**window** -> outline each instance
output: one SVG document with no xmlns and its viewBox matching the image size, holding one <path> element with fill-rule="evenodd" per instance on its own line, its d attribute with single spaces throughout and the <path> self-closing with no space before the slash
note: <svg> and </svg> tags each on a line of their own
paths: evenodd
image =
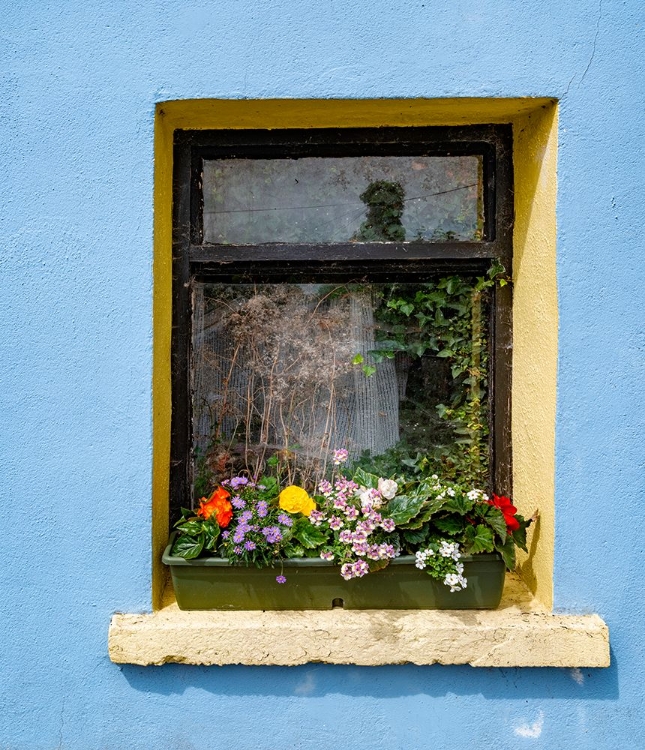
<svg viewBox="0 0 645 750">
<path fill-rule="evenodd" d="M 230 468 L 258 471 L 267 461 L 309 483 L 318 479 L 334 448 L 347 448 L 356 460 L 412 460 L 422 454 L 458 471 L 460 454 L 497 492 L 511 493 L 510 412 L 510 287 L 478 283 L 497 261 L 510 272 L 512 223 L 511 131 L 509 126 L 456 127 L 270 130 L 175 131 L 174 182 L 171 500 L 173 514 Z"/>
</svg>

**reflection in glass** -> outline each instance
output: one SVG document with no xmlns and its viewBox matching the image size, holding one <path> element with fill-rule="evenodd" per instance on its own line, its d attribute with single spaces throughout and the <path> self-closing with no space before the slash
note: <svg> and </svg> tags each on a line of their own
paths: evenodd
<svg viewBox="0 0 645 750">
<path fill-rule="evenodd" d="M 482 238 L 481 161 L 480 156 L 433 157 L 423 156 L 369 157 L 278 159 L 226 159 L 205 161 L 203 176 L 204 210 L 203 217 L 204 241 L 208 243 L 245 244 L 280 242 L 300 243 L 364 241 L 408 241 L 477 240 Z"/>
<path fill-rule="evenodd" d="M 381 457 L 384 477 L 389 463 L 400 468 L 420 454 L 433 458 L 444 477 L 452 470 L 486 483 L 488 459 L 487 358 L 486 295 L 468 277 L 450 276 L 419 284 L 272 284 L 194 284 L 192 395 L 195 493 L 238 470 L 257 476 L 268 466 L 279 464 L 285 480 L 311 487 L 331 469 L 330 456 L 334 449 L 347 448 L 352 459 Z"/>
</svg>

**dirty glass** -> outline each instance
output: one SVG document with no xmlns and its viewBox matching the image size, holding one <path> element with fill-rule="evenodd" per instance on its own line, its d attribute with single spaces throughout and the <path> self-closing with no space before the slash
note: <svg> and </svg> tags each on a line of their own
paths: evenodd
<svg viewBox="0 0 645 750">
<path fill-rule="evenodd" d="M 480 156 L 368 156 L 345 158 L 256 159 L 205 160 L 203 175 L 203 225 L 205 242 L 230 244 L 289 243 L 330 243 L 356 241 L 398 242 L 411 241 L 480 240 L 483 227 L 482 196 L 482 161 Z"/>
<path fill-rule="evenodd" d="M 310 488 L 331 470 L 332 450 L 346 448 L 353 462 L 375 462 L 380 474 L 387 477 L 406 465 L 411 472 L 420 454 L 435 462 L 444 477 L 453 473 L 486 483 L 488 467 L 488 298 L 471 277 L 454 275 L 414 284 L 193 284 L 193 314 L 191 391 L 193 420 L 193 491 L 197 498 L 212 484 L 240 470 L 256 477 L 269 467 L 277 468 L 285 481 Z"/>
</svg>

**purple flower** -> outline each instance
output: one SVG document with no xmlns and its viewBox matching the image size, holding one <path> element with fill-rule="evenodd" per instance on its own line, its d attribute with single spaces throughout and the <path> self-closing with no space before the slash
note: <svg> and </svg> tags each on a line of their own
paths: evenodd
<svg viewBox="0 0 645 750">
<path fill-rule="evenodd" d="M 350 529 L 345 529 L 340 532 L 339 538 L 341 542 L 346 543 L 351 543 L 354 536 Z"/>
<path fill-rule="evenodd" d="M 242 547 L 238 546 L 235 546 L 233 550 L 233 552 L 237 555 L 241 555 L 243 551 Z"/>
<path fill-rule="evenodd" d="M 268 502 L 262 500 L 257 503 L 256 510 L 258 517 L 263 518 L 268 514 Z"/>
<path fill-rule="evenodd" d="M 396 525 L 392 518 L 386 518 L 380 523 L 381 527 L 387 532 L 394 532 Z"/>
<path fill-rule="evenodd" d="M 334 559 L 334 555 L 333 552 L 329 551 L 322 551 L 320 554 L 321 559 L 328 561 L 332 561 Z"/>
<path fill-rule="evenodd" d="M 243 542 L 245 538 L 245 532 L 243 529 L 237 528 L 239 529 L 236 529 L 233 535 L 233 542 L 237 544 L 239 544 Z"/>
<path fill-rule="evenodd" d="M 347 506 L 344 511 L 345 516 L 349 520 L 355 520 L 358 516 L 358 511 L 355 507 L 351 506 Z"/>
<path fill-rule="evenodd" d="M 344 526 L 344 522 L 339 517 L 335 516 L 331 516 L 329 520 L 329 527 L 333 530 L 340 530 Z"/>
<path fill-rule="evenodd" d="M 287 578 L 283 575 L 280 575 L 276 576 L 276 582 L 280 584 L 282 584 L 286 583 Z"/>
<path fill-rule="evenodd" d="M 369 566 L 364 560 L 360 560 L 353 564 L 353 569 L 355 577 L 362 577 L 369 573 Z"/>
<path fill-rule="evenodd" d="M 230 484 L 233 489 L 237 489 L 239 487 L 247 485 L 249 481 L 246 477 L 240 476 L 236 476 L 238 477 L 234 477 L 230 480 Z"/>
<path fill-rule="evenodd" d="M 315 526 L 319 526 L 325 518 L 324 513 L 318 510 L 312 510 L 309 516 L 310 523 Z"/>
<path fill-rule="evenodd" d="M 245 510 L 240 516 L 240 520 L 243 522 L 247 522 L 251 520 L 253 513 L 249 510 Z"/>
<path fill-rule="evenodd" d="M 330 482 L 326 480 L 322 480 L 319 484 L 318 488 L 320 493 L 324 495 L 330 494 L 332 490 L 332 486 Z"/>
<path fill-rule="evenodd" d="M 291 527 L 293 524 L 293 520 L 291 517 L 284 513 L 280 513 L 277 518 L 278 522 L 284 525 L 284 526 Z"/>
<path fill-rule="evenodd" d="M 333 507 L 336 509 L 344 510 L 346 508 L 347 504 L 345 497 L 341 495 L 339 495 L 334 499 L 333 503 Z"/>
<path fill-rule="evenodd" d="M 278 527 L 274 526 L 270 526 L 262 529 L 262 533 L 265 537 L 267 541 L 272 544 L 276 544 L 282 540 L 282 535 L 281 531 Z"/>
<path fill-rule="evenodd" d="M 354 542 L 352 546 L 352 550 L 355 554 L 360 555 L 365 555 L 368 550 L 368 546 L 366 542 L 357 541 L 359 542 Z"/>
<path fill-rule="evenodd" d="M 394 559 L 397 555 L 397 551 L 393 545 L 384 543 L 384 544 L 379 545 L 379 559 Z"/>
<path fill-rule="evenodd" d="M 228 530 L 226 530 L 222 532 L 222 538 L 224 539 L 228 539 L 230 535 L 230 531 Z"/>
<path fill-rule="evenodd" d="M 336 449 L 333 454 L 333 463 L 336 465 L 340 465 L 341 463 L 345 463 L 348 459 L 349 455 L 347 449 Z"/>
<path fill-rule="evenodd" d="M 367 558 L 374 560 L 380 560 L 380 550 L 379 545 L 369 545 L 367 552 Z"/>
<path fill-rule="evenodd" d="M 250 540 L 245 542 L 244 546 L 247 551 L 252 551 L 256 549 L 256 543 Z"/>
<path fill-rule="evenodd" d="M 337 491 L 342 492 L 347 492 L 352 493 L 358 489 L 358 485 L 352 480 L 347 479 L 344 477 L 339 477 L 335 483 L 335 487 Z"/>
<path fill-rule="evenodd" d="M 236 496 L 232 498 L 231 503 L 233 507 L 237 509 L 241 509 L 245 508 L 246 504 L 245 500 L 238 496 Z"/>
<path fill-rule="evenodd" d="M 375 525 L 368 520 L 360 521 L 356 524 L 356 531 L 359 533 L 363 533 L 367 536 L 375 529 Z"/>
<path fill-rule="evenodd" d="M 341 575 L 343 579 L 348 580 L 354 577 L 354 570 L 353 565 L 349 563 L 346 563 L 341 566 Z"/>
</svg>

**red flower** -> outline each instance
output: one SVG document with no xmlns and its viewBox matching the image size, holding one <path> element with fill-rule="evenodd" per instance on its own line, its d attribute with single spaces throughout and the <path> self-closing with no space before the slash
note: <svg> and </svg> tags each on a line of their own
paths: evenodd
<svg viewBox="0 0 645 750">
<path fill-rule="evenodd" d="M 218 487 L 212 494 L 209 499 L 201 498 L 199 509 L 196 511 L 197 515 L 208 520 L 211 516 L 215 515 L 217 522 L 221 528 L 226 528 L 229 524 L 232 518 L 233 514 L 232 506 L 228 499 L 230 495 L 224 488 Z"/>
<path fill-rule="evenodd" d="M 520 528 L 520 524 L 515 515 L 517 512 L 517 508 L 512 505 L 510 498 L 493 494 L 493 499 L 488 501 L 489 504 L 500 509 L 502 511 L 509 533 Z"/>
</svg>

